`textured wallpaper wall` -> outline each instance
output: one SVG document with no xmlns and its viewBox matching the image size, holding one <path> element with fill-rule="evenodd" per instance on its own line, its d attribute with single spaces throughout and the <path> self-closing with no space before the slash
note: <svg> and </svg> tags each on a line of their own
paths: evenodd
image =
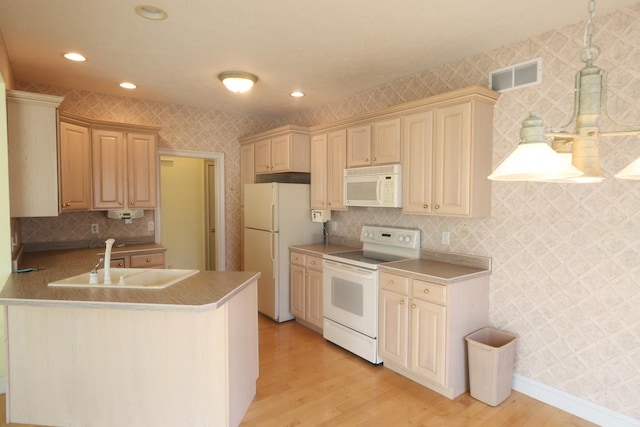
<svg viewBox="0 0 640 427">
<path fill-rule="evenodd" d="M 356 239 L 363 224 L 381 224 L 422 229 L 422 247 L 492 257 L 494 269 L 491 278 L 491 325 L 519 334 L 516 373 L 640 420 L 640 228 L 640 182 L 616 180 L 612 175 L 640 154 L 640 143 L 636 137 L 604 140 L 601 149 L 602 166 L 608 178 L 604 183 L 589 185 L 533 183 L 493 183 L 491 217 L 479 219 L 461 219 L 400 214 L 401 210 L 357 208 L 334 214 L 339 234 Z M 280 120 L 239 117 L 187 107 L 104 96 L 91 93 L 21 85 L 22 89 L 65 95 L 64 109 L 91 117 L 163 126 L 160 145 L 170 148 L 226 152 L 227 268 L 238 267 L 238 136 L 285 124 L 312 125 L 326 123 L 469 85 L 487 85 L 488 71 L 537 57 L 543 57 L 543 84 L 503 94 L 495 107 L 493 160 L 496 165 L 516 146 L 520 124 L 530 111 L 536 111 L 550 125 L 564 124 L 571 117 L 574 74 L 583 66 L 579 59 L 584 22 L 380 86 L 315 109 L 286 117 Z M 609 113 L 618 122 L 640 125 L 640 4 L 597 19 L 593 42 L 604 51 L 595 64 L 609 71 Z M 451 245 L 441 245 L 441 232 L 451 231 Z"/>
</svg>

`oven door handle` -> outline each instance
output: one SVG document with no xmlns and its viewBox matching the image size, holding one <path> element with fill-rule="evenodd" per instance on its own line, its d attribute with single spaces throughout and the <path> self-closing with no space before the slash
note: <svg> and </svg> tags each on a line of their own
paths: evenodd
<svg viewBox="0 0 640 427">
<path fill-rule="evenodd" d="M 327 267 L 332 270 L 340 270 L 352 272 L 357 274 L 371 276 L 374 272 L 374 270 L 371 270 L 341 263 L 325 259 L 324 264 L 325 268 Z"/>
</svg>

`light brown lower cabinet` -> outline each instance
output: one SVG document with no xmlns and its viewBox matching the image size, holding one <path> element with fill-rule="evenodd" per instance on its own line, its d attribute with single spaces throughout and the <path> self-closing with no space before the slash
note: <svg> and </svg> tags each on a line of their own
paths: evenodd
<svg viewBox="0 0 640 427">
<path fill-rule="evenodd" d="M 379 319 L 379 353 L 384 361 L 384 366 L 401 374 L 439 393 L 452 399 L 468 390 L 468 383 L 465 336 L 487 325 L 488 321 L 488 276 L 442 285 L 419 279 L 414 275 L 404 275 L 381 271 L 380 276 Z"/>
<path fill-rule="evenodd" d="M 299 252 L 291 251 L 290 256 L 290 310 L 297 320 L 315 330 L 322 330 L 323 324 L 322 295 L 322 283 L 323 279 L 322 272 L 322 258 L 320 257 L 309 255 Z"/>
</svg>

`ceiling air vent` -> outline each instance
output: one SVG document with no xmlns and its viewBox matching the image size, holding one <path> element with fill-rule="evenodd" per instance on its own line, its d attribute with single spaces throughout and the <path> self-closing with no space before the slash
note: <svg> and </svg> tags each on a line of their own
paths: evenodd
<svg viewBox="0 0 640 427">
<path fill-rule="evenodd" d="M 492 71 L 489 73 L 489 84 L 491 89 L 502 92 L 537 84 L 541 83 L 542 63 L 542 58 L 538 58 Z"/>
</svg>

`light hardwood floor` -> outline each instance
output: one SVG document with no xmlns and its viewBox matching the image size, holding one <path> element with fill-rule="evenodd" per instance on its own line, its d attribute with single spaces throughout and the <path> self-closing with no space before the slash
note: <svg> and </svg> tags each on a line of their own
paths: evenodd
<svg viewBox="0 0 640 427">
<path fill-rule="evenodd" d="M 294 322 L 278 324 L 260 315 L 259 322 L 260 350 L 260 376 L 257 387 L 257 395 L 240 425 L 246 427 L 340 426 L 395 427 L 407 426 L 488 427 L 546 427 L 567 426 L 584 427 L 595 425 L 514 391 L 507 400 L 497 407 L 491 407 L 472 398 L 467 392 L 452 401 L 381 366 L 375 366 L 324 340 L 322 336 Z M 5 395 L 0 396 L 0 426 L 5 426 Z M 21 424 L 9 424 L 9 426 L 38 427 Z"/>
<path fill-rule="evenodd" d="M 381 366 L 375 366 L 324 340 L 322 336 L 294 322 L 279 324 L 260 316 L 259 321 L 260 351 L 260 376 L 257 387 L 257 395 L 244 418 L 241 426 L 279 427 L 302 426 L 451 426 L 515 427 L 594 426 L 593 424 L 514 391 L 508 399 L 496 408 L 471 398 L 467 392 L 452 401 Z"/>
</svg>

